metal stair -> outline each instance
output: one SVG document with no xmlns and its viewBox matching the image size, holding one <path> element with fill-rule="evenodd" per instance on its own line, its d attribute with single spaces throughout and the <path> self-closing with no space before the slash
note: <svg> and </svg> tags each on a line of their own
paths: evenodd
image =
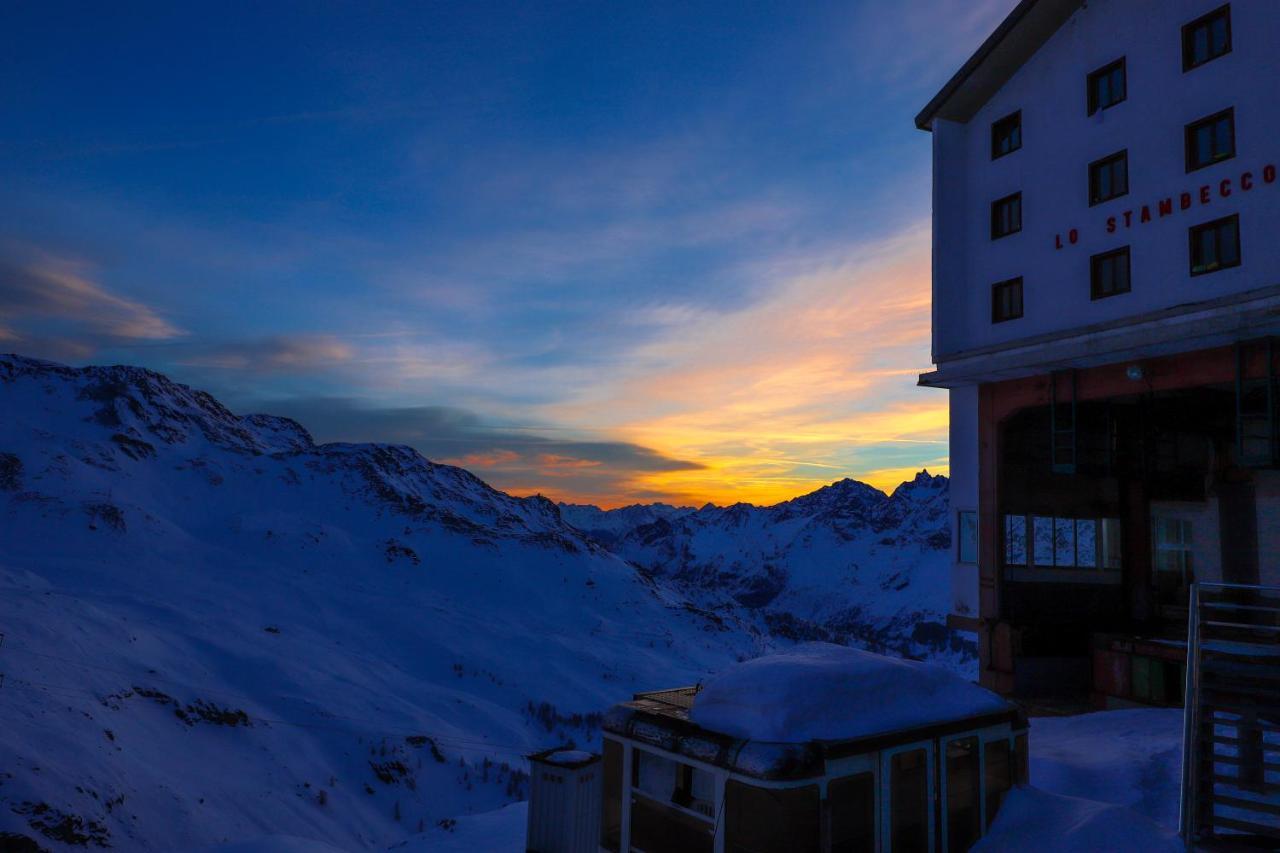
<svg viewBox="0 0 1280 853">
<path fill-rule="evenodd" d="M 1199 583 L 1192 585 L 1190 599 L 1181 816 L 1181 830 L 1188 849 L 1280 849 L 1280 588 L 1223 584 Z"/>
</svg>

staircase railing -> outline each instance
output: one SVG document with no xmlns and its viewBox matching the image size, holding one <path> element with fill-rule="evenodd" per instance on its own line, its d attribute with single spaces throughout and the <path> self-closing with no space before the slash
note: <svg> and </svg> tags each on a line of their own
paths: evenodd
<svg viewBox="0 0 1280 853">
<path fill-rule="evenodd" d="M 1211 840 L 1280 843 L 1280 588 L 1226 584 L 1196 583 L 1190 588 L 1180 829 L 1188 850 Z"/>
</svg>

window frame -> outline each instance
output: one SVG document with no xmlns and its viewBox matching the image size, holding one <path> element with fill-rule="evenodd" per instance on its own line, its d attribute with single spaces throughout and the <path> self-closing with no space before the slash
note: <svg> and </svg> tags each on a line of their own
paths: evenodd
<svg viewBox="0 0 1280 853">
<path fill-rule="evenodd" d="M 1088 180 L 1089 206 L 1093 207 L 1128 195 L 1130 191 L 1129 183 L 1128 152 L 1127 148 L 1091 162 L 1088 168 Z M 1124 162 L 1124 189 L 1120 192 L 1114 192 L 1110 195 L 1104 197 L 1100 195 L 1097 179 L 1102 169 L 1118 162 Z"/>
<path fill-rule="evenodd" d="M 1197 69 L 1233 52 L 1233 29 L 1230 2 L 1207 13 L 1182 26 L 1182 44 L 1183 74 Z M 1194 60 L 1194 35 L 1199 28 L 1210 28 L 1219 17 L 1226 19 L 1226 41 L 1224 51 L 1210 55 L 1199 63 Z M 1210 39 L 1209 46 L 1212 52 L 1212 43 Z"/>
<path fill-rule="evenodd" d="M 1091 301 L 1096 301 L 1121 295 L 1131 292 L 1132 287 L 1131 252 L 1131 246 L 1127 245 L 1108 251 L 1093 255 L 1090 259 L 1090 283 Z M 1100 264 L 1124 256 L 1125 276 L 1125 285 L 1123 289 L 1114 289 L 1109 292 L 1101 292 L 1099 277 Z"/>
<path fill-rule="evenodd" d="M 991 128 L 991 157 L 992 161 L 1011 155 L 1022 148 L 1022 113 L 1020 109 L 993 122 Z M 1011 125 L 1017 129 L 1017 144 L 1004 151 L 1000 151 L 998 143 L 1001 138 L 1001 130 Z"/>
<path fill-rule="evenodd" d="M 1127 56 L 1123 56 L 1118 59 L 1103 65 L 1087 75 L 1087 115 L 1091 116 L 1116 106 L 1126 101 L 1128 96 L 1127 67 Z M 1114 73 L 1118 69 L 1122 72 L 1123 82 L 1123 93 L 1121 97 L 1104 105 L 1100 103 L 1095 85 L 1097 81 Z"/>
<path fill-rule="evenodd" d="M 957 564 L 966 565 L 977 565 L 979 561 L 979 544 L 980 532 L 978 528 L 978 510 L 968 510 L 962 509 L 957 511 L 956 518 L 957 526 L 955 559 Z M 965 517 L 972 517 L 973 525 L 972 559 L 965 559 L 965 539 L 963 533 L 965 529 Z"/>
<path fill-rule="evenodd" d="M 992 241 L 1003 239 L 1021 233 L 1023 224 L 1022 192 L 1018 191 L 992 201 L 990 219 Z M 998 212 L 1002 210 L 1004 206 L 1011 205 L 1016 202 L 1017 206 L 1017 225 L 1009 231 L 998 231 Z"/>
<path fill-rule="evenodd" d="M 1234 159 L 1237 155 L 1237 149 L 1236 128 L 1234 120 L 1234 107 L 1229 107 L 1184 125 L 1185 166 L 1188 174 Z M 1229 154 L 1199 163 L 1194 159 L 1197 152 L 1194 142 L 1196 131 L 1202 127 L 1215 124 L 1224 118 L 1228 121 L 1230 129 L 1231 143 Z"/>
<path fill-rule="evenodd" d="M 992 287 L 992 324 L 1004 323 L 1023 318 L 1025 314 L 1025 304 L 1024 281 L 1022 275 L 994 283 Z M 1016 285 L 1018 308 L 1017 313 L 1010 313 L 1006 316 L 1002 316 L 999 310 L 1001 304 L 999 299 L 999 295 L 1003 289 L 1013 289 Z"/>
<path fill-rule="evenodd" d="M 1007 512 L 1003 514 L 1001 539 L 998 550 L 1001 569 L 1046 570 L 1097 574 L 1122 571 L 1123 567 L 1123 551 L 1120 543 L 1112 543 L 1111 538 L 1119 532 L 1119 519 L 1114 516 L 1070 516 L 1031 511 L 1023 512 Z M 1037 552 L 1036 523 L 1038 519 L 1051 522 L 1049 546 L 1053 549 L 1050 563 L 1039 562 Z M 1060 563 L 1058 559 L 1056 530 L 1058 526 L 1071 526 L 1073 556 L 1071 564 Z M 1081 525 L 1093 524 L 1093 565 L 1082 564 L 1080 560 Z M 1022 526 L 1021 554 L 1023 562 L 1015 562 L 1011 528 L 1016 519 Z M 1109 552 L 1113 544 L 1118 545 L 1118 552 L 1114 555 Z"/>
<path fill-rule="evenodd" d="M 1240 215 L 1237 213 L 1192 226 L 1188 229 L 1189 249 L 1189 264 L 1191 278 L 1208 275 L 1241 266 L 1243 262 L 1240 229 Z M 1226 264 L 1218 262 L 1215 266 L 1197 269 L 1196 256 L 1199 243 L 1197 236 L 1209 228 L 1219 229 L 1226 223 L 1234 223 L 1234 261 Z M 1215 242 L 1216 253 L 1221 256 L 1221 240 L 1219 234 Z"/>
</svg>

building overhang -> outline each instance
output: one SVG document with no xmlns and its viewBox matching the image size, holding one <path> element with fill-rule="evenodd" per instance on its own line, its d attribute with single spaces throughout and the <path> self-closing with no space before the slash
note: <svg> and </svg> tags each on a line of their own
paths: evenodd
<svg viewBox="0 0 1280 853">
<path fill-rule="evenodd" d="M 920 376 L 919 384 L 926 387 L 957 388 L 1046 374 L 1058 370 L 1089 367 L 1153 358 L 1215 347 L 1271 335 L 1280 335 L 1280 284 L 1256 290 L 1062 332 L 1036 336 L 994 346 L 959 352 L 936 359 L 938 369 Z"/>
<path fill-rule="evenodd" d="M 1021 0 L 994 32 L 916 117 L 916 126 L 922 130 L 931 130 L 935 118 L 965 123 L 1017 72 L 1070 17 L 1075 11 L 1084 5 L 1084 0 Z"/>
</svg>

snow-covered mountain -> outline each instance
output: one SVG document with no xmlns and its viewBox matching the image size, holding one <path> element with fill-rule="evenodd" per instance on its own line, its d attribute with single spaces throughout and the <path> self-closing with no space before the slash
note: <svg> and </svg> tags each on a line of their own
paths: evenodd
<svg viewBox="0 0 1280 853">
<path fill-rule="evenodd" d="M 264 416 L 237 417 L 209 397 L 149 371 L 126 367 L 75 369 L 9 356 L 0 358 L 0 669 L 0 831 L 29 836 L 51 850 L 93 845 L 145 850 L 184 850 L 267 832 L 326 838 L 347 848 L 383 847 L 454 815 L 497 806 L 522 794 L 521 754 L 564 739 L 592 740 L 595 713 L 636 690 L 691 681 L 761 647 L 721 615 L 710 618 L 562 522 L 554 503 L 502 495 L 461 469 L 430 463 L 407 447 L 314 444 L 298 423 Z"/>
<path fill-rule="evenodd" d="M 848 482 L 777 507 L 634 512 L 641 524 L 617 523 L 617 555 L 567 521 L 551 501 L 503 495 L 461 469 L 431 463 L 409 448 L 382 445 L 316 444 L 297 422 L 262 415 L 236 416 L 210 397 L 145 369 L 122 367 L 74 369 L 15 356 L 0 356 L 0 727 L 0 850 L 28 839 L 43 849 L 185 850 L 272 833 L 320 839 L 346 849 L 381 849 L 464 814 L 493 809 L 524 794 L 522 755 L 550 744 L 594 742 L 598 712 L 638 690 L 688 683 L 810 631 L 883 620 L 895 637 L 935 620 L 933 573 L 941 489 L 935 479 L 918 480 L 891 498 Z M 577 526 L 606 531 L 617 514 L 572 510 Z M 756 579 L 781 571 L 787 580 L 776 590 Z"/>
<path fill-rule="evenodd" d="M 561 505 L 565 518 L 664 584 L 674 587 L 710 611 L 760 620 L 769 634 L 800 639 L 830 639 L 913 656 L 945 657 L 963 663 L 973 654 L 944 624 L 949 586 L 947 479 L 923 472 L 888 495 L 863 483 L 846 479 L 799 498 L 766 508 L 745 504 L 689 510 L 660 505 L 628 507 L 611 511 Z"/>
</svg>

